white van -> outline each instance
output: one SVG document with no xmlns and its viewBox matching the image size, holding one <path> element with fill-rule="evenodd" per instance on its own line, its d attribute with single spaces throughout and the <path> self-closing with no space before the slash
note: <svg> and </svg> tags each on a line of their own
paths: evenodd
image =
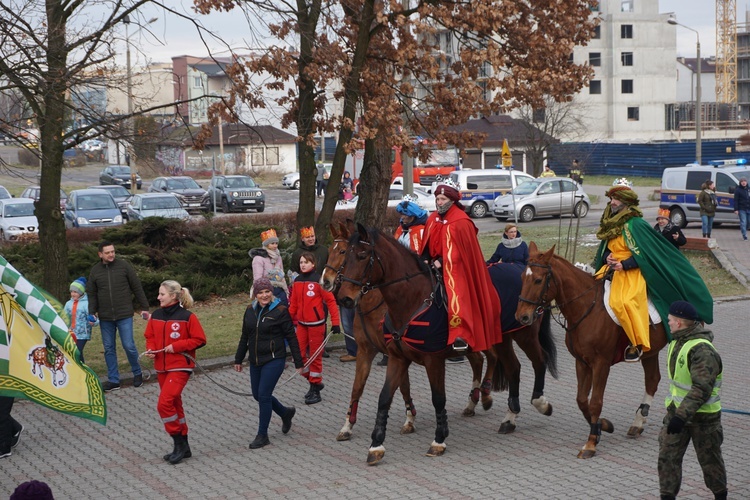
<svg viewBox="0 0 750 500">
<path fill-rule="evenodd" d="M 533 176 L 519 171 L 500 169 L 486 169 L 480 170 L 464 169 L 450 173 L 449 177 L 459 186 L 461 197 L 461 202 L 471 217 L 481 218 L 491 213 L 491 207 L 497 197 L 508 193 L 513 188 L 527 181 L 534 180 Z M 432 194 L 441 181 L 435 181 L 432 186 Z"/>
<path fill-rule="evenodd" d="M 701 222 L 700 209 L 697 200 L 702 184 L 709 179 L 715 183 L 717 202 L 717 208 L 714 220 L 714 225 L 725 223 L 739 223 L 739 219 L 734 212 L 734 192 L 739 184 L 739 179 L 744 177 L 750 179 L 750 167 L 745 159 L 712 161 L 709 165 L 689 164 L 683 167 L 665 168 L 662 177 L 660 201 L 660 208 L 670 210 L 670 221 L 679 227 L 684 227 L 690 222 Z"/>
</svg>

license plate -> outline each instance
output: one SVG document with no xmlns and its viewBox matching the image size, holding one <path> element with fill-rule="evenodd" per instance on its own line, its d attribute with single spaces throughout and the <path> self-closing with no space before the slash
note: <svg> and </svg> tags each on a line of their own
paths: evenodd
<svg viewBox="0 0 750 500">
<path fill-rule="evenodd" d="M 188 206 L 191 207 L 198 207 L 201 205 L 198 203 L 189 203 Z"/>
<path fill-rule="evenodd" d="M 244 200 L 243 203 L 246 204 L 255 204 L 255 200 Z"/>
</svg>

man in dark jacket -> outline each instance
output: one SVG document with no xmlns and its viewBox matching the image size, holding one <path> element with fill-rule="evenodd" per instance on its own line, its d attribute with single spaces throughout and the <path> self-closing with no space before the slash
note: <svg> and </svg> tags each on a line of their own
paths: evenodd
<svg viewBox="0 0 750 500">
<path fill-rule="evenodd" d="M 739 216 L 740 226 L 742 236 L 745 241 L 748 239 L 747 234 L 747 230 L 750 229 L 750 188 L 748 188 L 748 179 L 743 177 L 740 182 L 734 193 L 734 213 Z"/>
<path fill-rule="evenodd" d="M 325 267 L 328 257 L 328 249 L 323 245 L 318 244 L 313 226 L 305 227 L 300 230 L 301 240 L 297 247 L 294 251 L 292 255 L 290 267 L 294 273 L 300 273 L 300 257 L 305 252 L 312 252 L 316 259 L 315 266 L 318 272 L 322 273 Z"/>
<path fill-rule="evenodd" d="M 100 325 L 108 373 L 108 381 L 103 384 L 105 392 L 121 388 L 116 351 L 116 331 L 120 332 L 120 341 L 130 363 L 134 377 L 133 383 L 136 388 L 143 384 L 142 371 L 138 360 L 139 356 L 133 337 L 133 294 L 141 306 L 141 315 L 145 321 L 149 318 L 149 304 L 137 274 L 130 263 L 121 259 L 116 259 L 114 245 L 106 240 L 98 244 L 100 262 L 94 265 L 90 273 L 86 288 L 89 299 L 89 314 L 98 316 Z"/>
</svg>

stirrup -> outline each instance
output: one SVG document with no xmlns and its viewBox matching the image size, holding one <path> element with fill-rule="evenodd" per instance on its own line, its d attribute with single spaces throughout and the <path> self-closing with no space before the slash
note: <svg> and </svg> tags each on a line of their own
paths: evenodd
<svg viewBox="0 0 750 500">
<path fill-rule="evenodd" d="M 642 355 L 642 351 L 639 347 L 633 346 L 629 346 L 625 349 L 624 356 L 624 362 L 634 363 L 639 361 Z M 633 350 L 635 350 L 636 357 L 632 357 Z"/>
<path fill-rule="evenodd" d="M 468 349 L 468 343 L 463 339 L 459 337 L 455 339 L 454 343 L 452 344 L 452 348 L 455 352 L 460 353 L 465 353 Z"/>
</svg>

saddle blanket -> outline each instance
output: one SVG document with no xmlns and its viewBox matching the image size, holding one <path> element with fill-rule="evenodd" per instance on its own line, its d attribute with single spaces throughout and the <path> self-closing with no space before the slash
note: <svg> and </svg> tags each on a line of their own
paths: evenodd
<svg viewBox="0 0 750 500">
<path fill-rule="evenodd" d="M 609 280 L 604 280 L 604 296 L 603 300 L 606 310 L 613 321 L 619 326 L 622 326 L 615 314 L 610 305 L 611 281 Z M 662 322 L 662 319 L 650 298 L 648 298 L 648 308 L 650 320 L 652 324 L 658 324 Z"/>
</svg>

